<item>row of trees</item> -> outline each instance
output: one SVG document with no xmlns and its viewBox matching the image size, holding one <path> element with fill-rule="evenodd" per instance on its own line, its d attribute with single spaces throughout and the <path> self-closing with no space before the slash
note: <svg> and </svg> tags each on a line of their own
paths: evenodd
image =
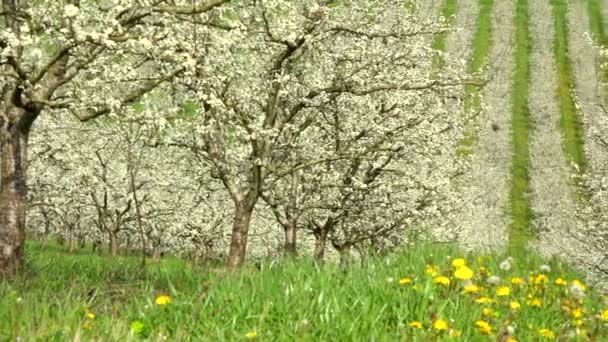
<svg viewBox="0 0 608 342">
<path fill-rule="evenodd" d="M 445 226 L 444 212 L 450 208 L 446 186 L 462 167 L 452 156 L 462 131 L 457 86 L 463 83 L 461 70 L 448 68 L 439 77 L 432 67 L 438 52 L 429 48 L 432 35 L 442 30 L 441 24 L 420 20 L 399 1 L 315 1 L 257 0 L 233 2 L 227 0 L 147 1 L 28 1 L 6 0 L 2 2 L 0 41 L 1 88 L 0 273 L 11 274 L 20 268 L 23 252 L 26 204 L 29 204 L 29 227 L 37 234 L 59 233 L 72 241 L 106 242 L 114 255 L 122 243 L 151 253 L 211 250 L 220 244 L 229 225 L 228 264 L 236 268 L 245 260 L 252 221 L 272 232 L 275 221 L 283 230 L 285 251 L 295 254 L 298 233 L 303 227 L 315 238 L 315 255 L 322 259 L 328 242 L 347 259 L 352 248 L 390 245 L 404 236 L 403 230 L 424 222 Z M 33 151 L 28 159 L 28 144 Z"/>
</svg>

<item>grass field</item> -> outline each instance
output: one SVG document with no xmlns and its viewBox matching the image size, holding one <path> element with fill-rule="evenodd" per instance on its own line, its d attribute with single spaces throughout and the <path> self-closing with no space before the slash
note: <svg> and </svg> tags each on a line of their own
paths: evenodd
<svg viewBox="0 0 608 342">
<path fill-rule="evenodd" d="M 479 13 L 471 46 L 472 52 L 471 58 L 468 65 L 468 72 L 474 75 L 479 74 L 488 63 L 490 53 L 492 45 L 492 13 L 494 5 L 494 0 L 479 0 Z M 477 113 L 481 108 L 481 90 L 478 86 L 468 85 L 465 88 L 465 110 L 469 113 Z M 474 147 L 478 140 L 478 131 L 471 129 L 466 134 L 465 138 L 461 142 L 458 155 L 465 157 L 470 156 L 473 152 Z"/>
<path fill-rule="evenodd" d="M 83 340 L 121 341 L 146 339 L 159 340 L 235 341 L 249 339 L 265 341 L 408 341 L 451 340 L 484 341 L 509 332 L 514 341 L 539 341 L 544 336 L 582 336 L 587 333 L 598 341 L 608 338 L 608 307 L 597 292 L 579 282 L 580 276 L 558 260 L 546 261 L 532 255 L 512 259 L 510 271 L 503 270 L 499 265 L 505 256 L 466 254 L 454 247 L 425 245 L 389 257 L 376 259 L 366 267 L 355 267 L 346 271 L 332 265 L 320 267 L 307 260 L 262 263 L 259 270 L 252 267 L 237 273 L 225 273 L 215 269 L 197 269 L 176 258 L 168 258 L 141 271 L 139 258 L 107 258 L 88 253 L 68 254 L 55 245 L 44 249 L 37 243 L 28 243 L 28 272 L 10 284 L 0 282 L 0 340 L 50 341 Z"/>
<path fill-rule="evenodd" d="M 529 169 L 529 157 L 530 115 L 528 106 L 529 70 L 530 63 L 529 58 L 530 43 L 529 32 L 529 25 L 528 4 L 527 0 L 518 0 L 516 6 L 515 29 L 515 47 L 514 51 L 515 65 L 515 72 L 513 76 L 512 121 L 512 135 L 513 155 L 511 177 L 512 175 L 510 196 L 511 224 L 509 228 L 509 246 L 512 250 L 519 251 L 525 249 L 530 238 L 534 236 L 531 224 L 533 214 L 529 201 L 530 184 Z"/>
</svg>

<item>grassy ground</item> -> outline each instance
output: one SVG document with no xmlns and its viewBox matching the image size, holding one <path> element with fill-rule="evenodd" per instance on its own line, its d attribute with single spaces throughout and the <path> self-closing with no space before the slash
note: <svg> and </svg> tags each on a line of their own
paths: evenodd
<svg viewBox="0 0 608 342">
<path fill-rule="evenodd" d="M 519 341 L 540 341 L 543 335 L 577 336 L 580 341 L 586 333 L 597 341 L 608 338 L 608 307 L 598 293 L 578 281 L 580 276 L 558 260 L 545 261 L 528 253 L 525 258 L 514 257 L 509 272 L 498 267 L 504 256 L 467 254 L 451 246 L 422 245 L 407 252 L 373 261 L 366 267 L 354 267 L 346 271 L 331 265 L 319 267 L 306 260 L 262 264 L 260 269 L 249 268 L 235 274 L 195 268 L 178 259 L 166 259 L 140 271 L 138 258 L 111 258 L 88 254 L 69 255 L 57 247 L 43 249 L 36 242 L 27 245 L 29 272 L 10 283 L 0 281 L 0 340 L 50 341 L 85 340 L 122 341 L 146 339 L 157 340 L 235 341 L 249 339 L 264 341 L 427 341 L 445 340 L 489 341 L 506 334 L 512 328 L 510 336 Z M 499 285 L 488 284 L 495 276 Z"/>
<path fill-rule="evenodd" d="M 458 8 L 458 0 L 444 0 L 441 10 L 441 14 L 447 21 L 446 23 L 448 26 L 452 24 L 453 20 Z M 433 49 L 440 51 L 445 52 L 446 48 L 446 42 L 448 30 L 437 35 L 433 43 Z M 445 63 L 443 59 L 438 56 L 435 60 L 435 67 L 439 70 L 443 69 Z"/>
<path fill-rule="evenodd" d="M 602 9 L 601 0 L 587 0 L 587 7 L 588 11 L 589 19 L 590 30 L 596 43 L 601 46 L 608 46 L 608 36 L 605 31 L 603 13 Z M 605 81 L 608 80 L 608 69 L 605 69 L 602 76 Z M 600 62 L 605 63 L 605 59 Z"/>
<path fill-rule="evenodd" d="M 511 189 L 509 196 L 512 220 L 509 230 L 509 245 L 511 249 L 519 251 L 525 249 L 530 238 L 535 236 L 531 223 L 533 214 L 529 203 L 530 184 L 529 169 L 529 147 L 530 115 L 528 105 L 529 67 L 530 66 L 529 55 L 530 44 L 528 6 L 528 0 L 518 0 L 516 5 L 515 30 L 515 46 L 514 50 L 515 68 L 513 79 L 512 114 L 512 136 L 513 152 Z"/>
<path fill-rule="evenodd" d="M 479 0 L 479 12 L 472 44 L 472 56 L 468 66 L 468 72 L 473 75 L 478 74 L 483 71 L 483 68 L 487 65 L 492 45 L 492 12 L 494 4 L 494 0 Z M 481 107 L 481 90 L 478 86 L 468 85 L 465 88 L 465 109 L 467 113 L 475 113 L 479 111 Z M 465 157 L 469 156 L 473 153 L 473 149 L 478 139 L 478 132 L 475 130 L 470 130 L 464 138 L 458 151 L 458 155 Z"/>
<path fill-rule="evenodd" d="M 568 4 L 566 0 L 552 0 L 553 12 L 555 27 L 555 31 L 554 52 L 557 66 L 558 76 L 558 84 L 557 93 L 560 103 L 560 110 L 561 114 L 560 123 L 562 131 L 564 150 L 570 160 L 578 166 L 578 170 L 581 174 L 585 172 L 587 163 L 584 151 L 583 129 L 580 120 L 573 95 L 574 76 L 568 55 L 568 31 L 566 14 L 568 9 Z"/>
</svg>

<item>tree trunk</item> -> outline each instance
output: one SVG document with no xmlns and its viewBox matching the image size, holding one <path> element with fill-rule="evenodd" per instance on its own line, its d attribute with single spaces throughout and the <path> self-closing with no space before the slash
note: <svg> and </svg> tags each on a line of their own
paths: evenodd
<svg viewBox="0 0 608 342">
<path fill-rule="evenodd" d="M 109 243 L 108 247 L 108 251 L 111 257 L 117 256 L 118 252 L 118 243 L 116 233 L 110 230 L 108 233 Z"/>
<path fill-rule="evenodd" d="M 343 268 L 350 266 L 352 257 L 351 250 L 351 246 L 348 244 L 344 244 L 339 248 L 337 249 L 339 253 L 340 257 L 340 266 Z"/>
<path fill-rule="evenodd" d="M 293 256 L 297 256 L 297 247 L 296 243 L 297 235 L 297 226 L 295 222 L 289 221 L 284 228 L 285 238 L 284 251 L 286 255 Z"/>
<path fill-rule="evenodd" d="M 236 204 L 231 239 L 231 241 L 228 259 L 228 266 L 231 268 L 236 268 L 240 266 L 244 263 L 246 253 L 248 233 L 251 219 L 255 205 L 255 201 L 249 201 L 245 201 Z"/>
<path fill-rule="evenodd" d="M 322 263 L 324 259 L 325 250 L 327 241 L 327 231 L 324 231 L 324 230 L 314 234 L 315 238 L 314 257 L 317 262 Z"/>
<path fill-rule="evenodd" d="M 25 237 L 26 189 L 26 174 L 27 146 L 29 131 L 29 127 L 23 127 L 10 118 L 17 116 L 17 109 L 13 108 L 11 112 L 5 110 L 0 117 L 0 276 L 9 276 L 15 273 L 21 268 L 23 260 Z"/>
</svg>

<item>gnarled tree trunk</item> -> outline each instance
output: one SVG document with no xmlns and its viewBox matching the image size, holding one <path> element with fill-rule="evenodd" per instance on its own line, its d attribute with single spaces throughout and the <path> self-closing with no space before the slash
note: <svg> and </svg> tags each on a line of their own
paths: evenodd
<svg viewBox="0 0 608 342">
<path fill-rule="evenodd" d="M 252 199 L 246 200 L 236 203 L 234 217 L 228 261 L 228 266 L 231 268 L 236 268 L 240 266 L 244 263 L 246 253 L 248 232 L 253 211 L 258 197 Z"/>
<path fill-rule="evenodd" d="M 30 127 L 31 125 L 23 120 L 26 113 L 21 108 L 4 106 L 0 111 L 0 275 L 10 276 L 18 271 L 21 267 L 23 258 L 25 237 L 26 189 L 26 170 L 27 148 Z"/>
<path fill-rule="evenodd" d="M 285 235 L 284 242 L 284 250 L 286 255 L 295 256 L 297 255 L 297 244 L 296 246 L 297 240 L 297 224 L 291 220 L 288 220 L 287 224 L 283 226 Z"/>
</svg>

